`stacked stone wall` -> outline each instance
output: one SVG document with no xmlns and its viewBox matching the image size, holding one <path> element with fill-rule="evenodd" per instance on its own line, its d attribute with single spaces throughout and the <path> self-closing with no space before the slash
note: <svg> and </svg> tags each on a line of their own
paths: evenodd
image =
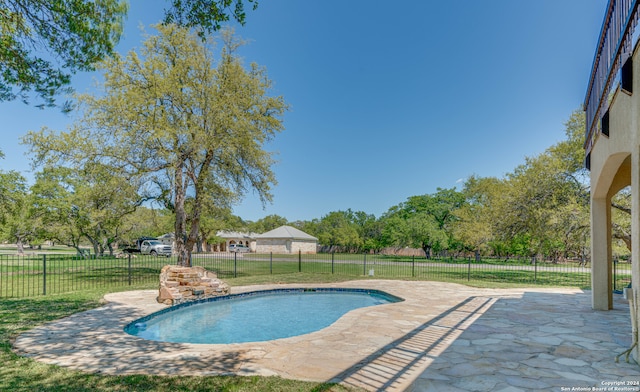
<svg viewBox="0 0 640 392">
<path fill-rule="evenodd" d="M 171 265 L 167 265 L 161 269 L 160 278 L 160 286 L 157 301 L 168 305 L 175 305 L 183 302 L 202 299 L 229 294 L 230 290 L 229 286 L 224 282 L 218 279 L 216 274 L 201 267 L 183 267 Z"/>
<path fill-rule="evenodd" d="M 256 253 L 270 253 L 279 254 L 298 253 L 299 251 L 305 254 L 313 254 L 317 253 L 317 245 L 315 241 L 301 241 L 285 239 L 259 239 L 256 246 Z"/>
<path fill-rule="evenodd" d="M 289 249 L 287 247 L 287 241 L 280 239 L 261 239 L 257 242 L 256 253 L 269 253 L 282 254 L 289 253 Z"/>
<path fill-rule="evenodd" d="M 304 254 L 316 254 L 317 252 L 317 246 L 316 242 L 300 242 L 294 241 L 292 244 L 292 252 L 294 253 L 298 253 L 299 251 Z"/>
</svg>

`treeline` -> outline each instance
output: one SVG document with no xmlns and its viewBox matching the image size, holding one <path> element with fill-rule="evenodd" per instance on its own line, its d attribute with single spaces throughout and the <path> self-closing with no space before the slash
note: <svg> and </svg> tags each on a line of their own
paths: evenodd
<svg viewBox="0 0 640 392">
<path fill-rule="evenodd" d="M 552 146 L 538 156 L 526 158 L 525 162 L 502 178 L 470 176 L 460 189 L 438 189 L 435 193 L 408 197 L 406 201 L 391 207 L 380 218 L 362 211 L 334 211 L 311 221 L 288 222 L 283 216 L 271 215 L 254 222 L 232 215 L 230 207 L 206 204 L 199 214 L 199 237 L 195 251 L 202 251 L 203 243 L 217 243 L 216 233 L 220 230 L 233 230 L 263 233 L 287 223 L 317 237 L 324 250 L 347 252 L 379 252 L 384 249 L 418 248 L 428 257 L 439 254 L 509 257 L 543 257 L 557 260 L 565 258 L 589 260 L 589 189 L 588 172 L 584 169 L 582 142 L 584 125 L 583 112 L 575 111 L 566 123 L 566 139 Z M 89 170 L 80 171 L 67 168 L 46 168 L 36 174 L 34 184 L 29 186 L 23 176 L 16 172 L 0 172 L 0 226 L 3 239 L 18 245 L 19 250 L 26 244 L 33 246 L 49 241 L 77 248 L 90 244 L 96 254 L 112 254 L 116 244 L 129 243 L 141 235 L 159 235 L 173 231 L 175 220 L 173 212 L 159 205 L 148 205 L 138 186 L 127 180 L 97 166 Z M 616 240 L 615 253 L 621 258 L 629 255 L 627 246 L 630 232 L 629 192 L 627 188 L 614 197 L 613 234 Z M 188 211 L 193 205 L 188 198 L 185 204 Z"/>
<path fill-rule="evenodd" d="M 590 240 L 589 173 L 584 167 L 584 115 L 580 109 L 573 113 L 565 124 L 566 138 L 537 156 L 526 158 L 524 162 L 502 178 L 470 176 L 460 190 L 452 189 L 438 189 L 435 193 L 408 197 L 406 201 L 390 208 L 379 218 L 361 211 L 336 211 L 311 221 L 289 223 L 317 237 L 322 245 L 329 249 L 347 252 L 377 252 L 386 248 L 420 248 L 426 257 L 438 254 L 507 257 L 534 257 L 554 260 L 571 259 L 590 260 Z M 628 187 L 613 197 L 613 231 L 615 256 L 622 258 L 628 257 L 630 252 L 630 201 Z M 271 216 L 246 226 L 260 232 L 288 222 L 283 217 Z"/>
</svg>

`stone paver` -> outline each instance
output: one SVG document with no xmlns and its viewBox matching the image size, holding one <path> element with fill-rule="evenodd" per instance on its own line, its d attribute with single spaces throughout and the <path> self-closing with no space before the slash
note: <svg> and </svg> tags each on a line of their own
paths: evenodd
<svg viewBox="0 0 640 392">
<path fill-rule="evenodd" d="M 74 315 L 40 327 L 19 336 L 14 343 L 14 352 L 37 360 L 88 372 L 113 374 L 272 375 L 303 380 L 340 382 L 374 391 L 569 391 L 584 388 L 601 388 L 608 382 L 640 382 L 640 368 L 637 364 L 615 363 L 613 358 L 631 345 L 628 303 L 618 295 L 615 299 L 615 309 L 607 312 L 591 310 L 590 294 L 576 289 L 482 289 L 447 283 L 405 281 L 362 280 L 331 284 L 318 284 L 313 287 L 342 287 L 379 289 L 403 298 L 404 302 L 354 310 L 329 327 L 310 334 L 267 342 L 232 344 L 181 344 L 147 341 L 124 333 L 123 328 L 129 322 L 165 307 L 155 302 L 156 290 L 109 294 L 103 307 Z M 305 287 L 310 285 L 291 284 L 233 287 L 233 293 L 284 287 Z"/>
</svg>

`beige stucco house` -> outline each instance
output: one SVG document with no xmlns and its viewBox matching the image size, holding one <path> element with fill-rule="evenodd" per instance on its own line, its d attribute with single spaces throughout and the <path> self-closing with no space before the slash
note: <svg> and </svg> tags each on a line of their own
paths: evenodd
<svg viewBox="0 0 640 392">
<path fill-rule="evenodd" d="M 256 252 L 261 253 L 272 253 L 283 254 L 296 253 L 315 254 L 317 251 L 317 238 L 310 235 L 300 230 L 290 226 L 285 225 L 260 235 L 255 238 L 256 242 Z"/>
<path fill-rule="evenodd" d="M 640 117 L 640 52 L 634 29 L 640 13 L 637 2 L 616 2 L 610 1 L 606 12 L 593 66 L 585 101 L 586 123 L 585 148 L 587 167 L 590 171 L 591 213 L 592 304 L 594 309 L 603 310 L 613 309 L 612 286 L 612 197 L 626 187 L 631 186 L 631 217 L 632 289 L 625 290 L 631 309 L 633 342 L 639 342 L 640 308 Z M 640 359 L 640 346 L 633 344 L 633 355 L 636 360 Z"/>
</svg>

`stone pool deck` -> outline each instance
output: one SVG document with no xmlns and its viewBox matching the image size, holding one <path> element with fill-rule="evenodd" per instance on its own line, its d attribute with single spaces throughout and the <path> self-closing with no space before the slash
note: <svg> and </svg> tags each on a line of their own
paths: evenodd
<svg viewBox="0 0 640 392">
<path fill-rule="evenodd" d="M 360 280 L 333 284 L 298 284 L 233 287 L 232 293 L 287 287 L 338 287 L 379 289 L 403 298 L 404 302 L 353 310 L 326 329 L 302 336 L 265 342 L 221 345 L 203 344 L 179 344 L 148 341 L 125 334 L 122 329 L 129 322 L 165 307 L 155 301 L 157 290 L 108 294 L 106 305 L 47 324 L 19 336 L 14 343 L 15 353 L 43 362 L 88 372 L 112 374 L 219 375 L 277 375 L 286 378 L 324 382 L 338 382 L 372 391 L 568 391 L 588 387 L 626 386 L 619 383 L 640 384 L 640 368 L 636 363 L 614 362 L 615 356 L 631 346 L 631 330 L 628 303 L 619 295 L 615 295 L 615 309 L 607 312 L 591 310 L 590 294 L 577 289 L 479 289 L 451 283 L 377 280 Z"/>
</svg>

